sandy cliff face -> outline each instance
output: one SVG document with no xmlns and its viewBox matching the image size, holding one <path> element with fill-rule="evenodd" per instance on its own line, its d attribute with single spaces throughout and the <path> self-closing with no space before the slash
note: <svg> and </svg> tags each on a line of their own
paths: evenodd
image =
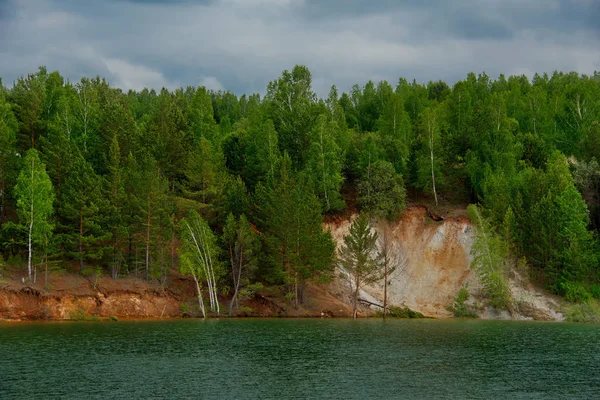
<svg viewBox="0 0 600 400">
<path fill-rule="evenodd" d="M 381 234 L 382 229 L 390 229 L 395 247 L 393 251 L 397 257 L 405 258 L 404 266 L 391 274 L 388 289 L 388 301 L 393 305 L 405 305 L 428 316 L 439 317 L 448 317 L 452 314 L 446 309 L 453 301 L 460 288 L 467 283 L 476 286 L 475 278 L 469 267 L 471 260 L 470 252 L 472 244 L 472 228 L 467 217 L 450 217 L 440 222 L 435 222 L 428 218 L 426 208 L 421 206 L 411 206 L 394 222 L 384 222 L 374 228 Z M 352 219 L 328 225 L 338 244 L 343 243 L 343 237 L 348 233 L 353 217 Z M 365 288 L 366 294 L 375 299 L 383 299 L 383 284 L 376 284 Z"/>
<path fill-rule="evenodd" d="M 517 306 L 517 312 L 512 316 L 506 312 L 500 313 L 485 307 L 485 300 L 481 295 L 481 285 L 470 267 L 474 231 L 467 216 L 450 216 L 439 222 L 434 221 L 428 217 L 427 210 L 424 206 L 411 206 L 394 222 L 383 222 L 373 228 L 381 235 L 382 229 L 389 229 L 396 249 L 394 253 L 404 253 L 404 267 L 397 270 L 390 276 L 390 284 L 388 288 L 388 301 L 391 305 L 405 306 L 431 317 L 451 317 L 452 313 L 446 308 L 453 305 L 455 297 L 461 288 L 467 285 L 472 297 L 469 303 L 478 305 L 479 313 L 482 318 L 517 318 L 562 319 L 561 315 L 554 310 L 560 306 L 552 297 L 531 287 L 524 287 L 512 278 L 510 284 Z M 343 238 L 348 232 L 354 216 L 349 220 L 338 221 L 327 224 L 339 246 L 343 243 Z M 361 297 L 381 305 L 383 297 L 383 282 L 363 288 Z M 345 295 L 349 302 L 349 285 L 345 284 L 348 288 Z"/>
</svg>

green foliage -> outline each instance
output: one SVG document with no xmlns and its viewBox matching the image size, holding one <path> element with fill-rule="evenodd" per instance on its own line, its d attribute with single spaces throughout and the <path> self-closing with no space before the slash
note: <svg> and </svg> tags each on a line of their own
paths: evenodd
<svg viewBox="0 0 600 400">
<path fill-rule="evenodd" d="M 490 224 L 481 214 L 481 212 L 476 205 L 470 205 L 467 210 L 473 224 L 476 228 L 475 238 L 471 252 L 473 259 L 471 266 L 480 280 L 483 286 L 483 293 L 488 299 L 489 304 L 499 309 L 511 309 L 512 305 L 512 300 L 507 277 L 508 267 L 507 263 L 508 249 L 506 242 L 500 236 L 495 233 Z"/>
<path fill-rule="evenodd" d="M 50 239 L 54 226 L 51 220 L 54 210 L 53 205 L 55 197 L 51 181 L 46 171 L 45 165 L 40 161 L 38 151 L 32 148 L 27 152 L 24 162 L 24 167 L 19 175 L 14 189 L 15 197 L 17 200 L 17 209 L 20 222 L 20 228 L 27 233 L 29 250 L 28 255 L 28 267 L 29 279 L 32 280 L 32 245 L 41 246 L 47 245 Z"/>
<path fill-rule="evenodd" d="M 593 296 L 585 287 L 583 283 L 578 283 L 567 281 L 562 281 L 558 283 L 558 293 L 563 296 L 564 296 L 567 301 L 575 303 L 582 303 L 587 302 L 591 300 Z"/>
<path fill-rule="evenodd" d="M 397 174 L 391 163 L 384 161 L 378 161 L 366 167 L 368 168 L 358 184 L 358 190 L 359 194 L 358 201 L 364 211 L 379 217 L 385 217 L 391 220 L 395 218 L 404 209 L 406 200 L 406 192 L 401 175 Z"/>
<path fill-rule="evenodd" d="M 344 238 L 344 245 L 339 252 L 339 259 L 340 263 L 348 273 L 355 281 L 355 285 L 366 285 L 374 282 L 380 279 L 380 274 L 381 266 L 378 262 L 376 254 L 378 234 L 371 231 L 368 214 L 364 213 L 358 216 L 351 225 L 349 232 Z"/>
<path fill-rule="evenodd" d="M 61 206 L 59 213 L 62 223 L 60 236 L 66 252 L 71 257 L 79 261 L 80 270 L 83 270 L 85 260 L 97 261 L 102 259 L 106 248 L 104 243 L 110 238 L 111 233 L 107 231 L 106 226 L 107 211 L 109 205 L 103 191 L 105 187 L 103 179 L 95 173 L 90 163 L 85 160 L 82 154 L 78 154 L 72 168 L 78 173 L 73 173 L 68 176 L 63 186 Z"/>
<path fill-rule="evenodd" d="M 596 323 L 600 323 L 600 304 L 596 301 L 589 301 L 575 304 L 568 306 L 564 312 L 566 322 L 575 322 Z"/>
<path fill-rule="evenodd" d="M 596 299 L 600 299 L 600 285 L 598 284 L 593 284 L 589 286 L 589 292 L 595 300 Z"/>
<path fill-rule="evenodd" d="M 231 212 L 237 221 L 243 214 L 256 230 L 260 246 L 253 280 L 296 286 L 301 293 L 304 280 L 327 281 L 332 267 L 334 241 L 321 227 L 322 213 L 336 213 L 353 204 L 356 191 L 359 207 L 377 217 L 395 218 L 405 205 L 407 193 L 431 193 L 437 199 L 441 187 L 446 201 L 456 198 L 456 193 L 480 203 L 487 218 L 486 232 L 494 232 L 476 250 L 487 280 L 488 296 L 506 307 L 505 260 L 526 257 L 533 274 L 554 291 L 578 299 L 599 283 L 600 175 L 597 159 L 600 146 L 600 86 L 598 77 L 558 72 L 548 75 L 498 77 L 470 73 L 451 87 L 439 80 L 423 85 L 400 77 L 396 88 L 386 81 L 355 85 L 345 94 L 332 87 L 326 99 L 318 99 L 312 88 L 312 75 L 306 66 L 295 66 L 268 85 L 264 100 L 259 94 L 237 96 L 230 92 L 213 92 L 202 87 L 124 92 L 98 77 L 71 83 L 43 67 L 17 80 L 10 90 L 0 85 L 0 252 L 5 258 L 22 256 L 26 248 L 25 222 L 17 191 L 17 179 L 28 168 L 25 162 L 27 150 L 35 148 L 50 180 L 56 200 L 50 207 L 47 220 L 57 234 L 36 236 L 33 247 L 66 266 L 73 260 L 110 268 L 114 278 L 146 269 L 146 278 L 159 277 L 163 283 L 169 268 L 177 266 L 177 249 L 182 242 L 180 218 L 195 210 L 218 236 Z M 485 262 L 485 247 L 502 255 Z"/>
<path fill-rule="evenodd" d="M 312 180 L 315 193 L 317 193 L 322 204 L 323 213 L 344 208 L 344 203 L 340 196 L 340 188 L 343 182 L 342 169 L 342 153 L 336 142 L 337 132 L 339 129 L 336 121 L 329 121 L 326 115 L 322 115 L 319 119 L 312 132 L 310 139 L 311 143 L 307 161 L 308 172 Z"/>
<path fill-rule="evenodd" d="M 420 319 L 425 317 L 422 313 L 412 310 L 407 307 L 399 307 L 391 306 L 389 310 L 388 316 L 392 318 L 415 319 Z"/>
<path fill-rule="evenodd" d="M 372 232 L 369 222 L 369 216 L 365 213 L 358 216 L 353 222 L 348 233 L 344 238 L 344 245 L 339 251 L 339 263 L 343 267 L 352 286 L 354 310 L 354 318 L 357 318 L 358 297 L 360 288 L 373 283 L 381 279 L 383 265 L 377 252 L 378 233 L 374 231 Z"/>
<path fill-rule="evenodd" d="M 455 317 L 468 318 L 477 318 L 477 316 L 465 302 L 469 299 L 469 292 L 467 287 L 462 287 L 459 291 L 457 295 L 454 300 L 454 305 L 448 309 L 452 311 Z"/>
<path fill-rule="evenodd" d="M 277 181 L 272 190 L 263 192 L 264 198 L 260 200 L 259 207 L 264 223 L 264 228 L 268 231 L 267 244 L 268 250 L 274 270 L 274 276 L 282 274 L 290 285 L 293 281 L 295 286 L 299 283 L 309 279 L 313 279 L 332 270 L 332 265 L 335 246 L 330 233 L 323 230 L 320 203 L 303 177 L 295 176 L 291 168 L 291 159 L 286 155 L 283 160 Z"/>
<path fill-rule="evenodd" d="M 267 88 L 266 102 L 268 101 L 274 124 L 279 136 L 279 142 L 282 152 L 287 152 L 296 168 L 303 166 L 309 145 L 309 134 L 312 129 L 318 115 L 315 111 L 317 106 L 316 102 L 317 98 L 311 87 L 312 79 L 310 71 L 304 66 L 296 65 L 292 71 L 284 71 L 279 79 L 270 83 Z"/>
</svg>

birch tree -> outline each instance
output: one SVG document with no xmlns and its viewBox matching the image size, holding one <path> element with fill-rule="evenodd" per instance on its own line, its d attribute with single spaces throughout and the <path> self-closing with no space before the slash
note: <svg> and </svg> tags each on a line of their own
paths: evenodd
<svg viewBox="0 0 600 400">
<path fill-rule="evenodd" d="M 284 71 L 279 79 L 270 83 L 267 88 L 266 100 L 270 106 L 273 117 L 273 121 L 279 135 L 279 144 L 282 150 L 288 153 L 296 167 L 303 166 L 309 143 L 308 136 L 315 122 L 318 115 L 314 110 L 317 103 L 317 96 L 312 90 L 311 85 L 312 79 L 311 74 L 307 67 L 296 65 L 292 71 Z"/>
<path fill-rule="evenodd" d="M 322 209 L 325 213 L 343 208 L 344 203 L 340 195 L 340 189 L 344 179 L 342 175 L 342 156 L 341 151 L 336 142 L 335 138 L 340 135 L 335 133 L 339 129 L 336 122 L 328 121 L 326 116 L 322 115 L 311 133 L 311 147 L 308 156 L 307 164 L 310 169 L 311 179 L 322 205 Z"/>
<path fill-rule="evenodd" d="M 77 136 L 77 142 L 84 155 L 88 152 L 90 143 L 94 138 L 98 124 L 98 89 L 97 91 L 98 81 L 82 78 L 80 82 L 75 85 L 78 96 L 78 103 L 75 111 L 79 123 L 80 131 Z"/>
<path fill-rule="evenodd" d="M 221 266 L 218 259 L 219 255 L 219 249 L 216 242 L 216 237 L 204 219 L 197 212 L 191 212 L 189 218 L 181 220 L 182 250 L 182 273 L 187 273 L 192 275 L 196 286 L 199 304 L 204 318 L 206 318 L 206 312 L 202 296 L 202 281 L 205 280 L 208 288 L 210 310 L 219 314 L 220 312 L 220 307 L 218 299 L 217 286 L 217 282 L 221 274 Z"/>
<path fill-rule="evenodd" d="M 438 206 L 438 199 L 436 181 L 437 178 L 439 184 L 441 173 L 442 164 L 441 151 L 441 140 L 440 123 L 435 109 L 428 108 L 421 113 L 419 124 L 419 138 L 420 150 L 417 156 L 418 174 L 418 183 L 420 187 L 431 192 L 434 196 L 436 206 Z"/>
<path fill-rule="evenodd" d="M 45 166 L 40 160 L 37 150 L 32 148 L 27 153 L 24 162 L 24 166 L 19 175 L 14 190 L 17 201 L 17 206 L 21 227 L 27 232 L 28 254 L 28 276 L 29 280 L 35 283 L 35 275 L 32 264 L 33 252 L 33 245 L 41 245 L 54 228 L 51 219 L 53 212 L 53 204 L 55 197 L 51 182 L 45 170 Z"/>
</svg>

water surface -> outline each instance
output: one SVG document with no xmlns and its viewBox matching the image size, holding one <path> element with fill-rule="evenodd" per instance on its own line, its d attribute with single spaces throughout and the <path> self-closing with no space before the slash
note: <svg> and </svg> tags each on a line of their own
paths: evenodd
<svg viewBox="0 0 600 400">
<path fill-rule="evenodd" d="M 104 322 L 0 324 L 0 398 L 144 399 L 151 398 L 280 399 L 284 398 L 391 399 L 402 398 L 435 399 L 471 398 L 475 399 L 600 398 L 600 326 L 596 325 L 496 321 L 376 320 L 326 320 L 246 319 L 242 320 L 189 320 L 154 322 Z"/>
</svg>

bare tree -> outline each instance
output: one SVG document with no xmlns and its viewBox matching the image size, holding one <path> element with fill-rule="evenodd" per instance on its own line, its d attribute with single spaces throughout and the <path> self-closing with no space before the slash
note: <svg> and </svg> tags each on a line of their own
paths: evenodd
<svg viewBox="0 0 600 400">
<path fill-rule="evenodd" d="M 388 311 L 387 300 L 387 288 L 390 282 L 389 277 L 394 271 L 403 271 L 406 267 L 408 260 L 406 254 L 401 248 L 398 242 L 394 240 L 391 227 L 383 221 L 380 221 L 379 226 L 380 233 L 377 240 L 379 249 L 379 262 L 382 266 L 383 270 L 383 276 L 382 274 L 384 288 L 383 307 L 383 319 L 385 319 Z"/>
</svg>

